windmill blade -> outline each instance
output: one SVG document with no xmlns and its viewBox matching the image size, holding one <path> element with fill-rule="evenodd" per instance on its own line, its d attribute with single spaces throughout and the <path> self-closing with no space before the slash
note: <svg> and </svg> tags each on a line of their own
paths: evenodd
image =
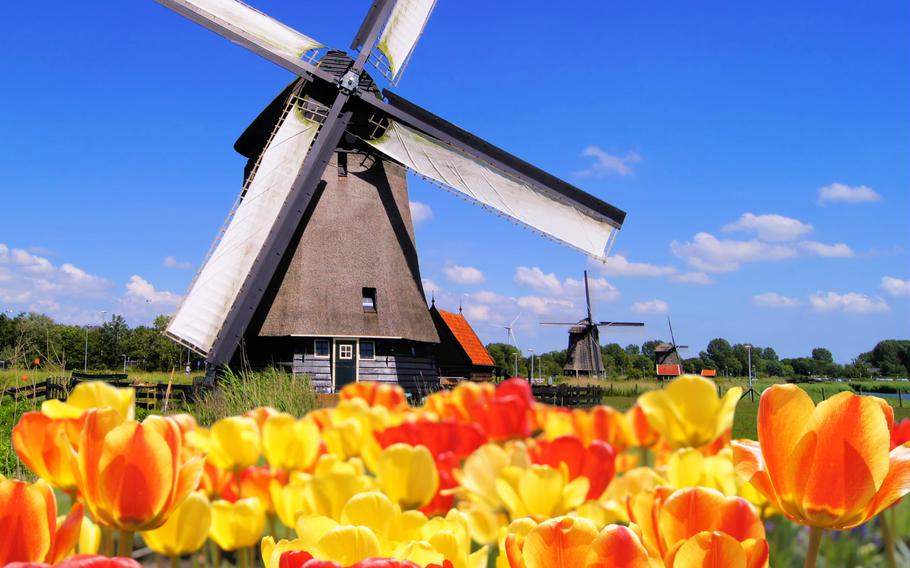
<svg viewBox="0 0 910 568">
<path fill-rule="evenodd" d="M 667 318 L 669 329 L 671 336 L 671 342 L 674 347 L 676 347 L 675 337 L 673 331 L 672 325 L 669 315 Z"/>
<path fill-rule="evenodd" d="M 587 271 L 585 269 L 584 274 L 585 295 L 587 310 L 587 319 L 589 322 L 593 322 L 591 299 Z"/>
<path fill-rule="evenodd" d="M 570 323 L 558 322 L 542 322 L 538 323 L 541 325 L 556 326 L 573 326 L 584 325 L 580 322 Z"/>
<path fill-rule="evenodd" d="M 374 0 L 372 5 L 357 34 L 352 45 L 352 49 L 362 50 L 366 41 L 367 32 L 381 16 L 383 5 L 388 2 L 394 3 L 381 34 L 374 47 L 384 56 L 385 62 L 375 58 L 371 61 L 388 79 L 393 85 L 397 84 L 407 64 L 435 6 L 436 0 Z M 371 50 L 374 45 L 365 46 Z"/>
<path fill-rule="evenodd" d="M 385 129 L 378 138 L 366 141 L 379 151 L 403 164 L 417 174 L 434 183 L 550 238 L 601 260 L 605 259 L 613 238 L 625 219 L 625 212 L 525 162 L 386 90 L 383 94 L 389 102 L 373 97 L 361 97 L 358 102 L 372 106 L 378 111 L 373 118 Z"/>
<path fill-rule="evenodd" d="M 311 146 L 321 126 L 319 122 L 307 118 L 302 107 L 309 104 L 296 96 L 291 98 L 286 112 L 275 128 L 267 146 L 258 161 L 245 186 L 240 199 L 168 326 L 166 333 L 186 346 L 203 355 L 209 354 L 259 253 L 263 248 L 310 150 Z"/>
<path fill-rule="evenodd" d="M 155 0 L 160 4 L 178 13 L 237 44 L 250 50 L 300 76 L 310 79 L 317 77 L 326 81 L 334 82 L 332 77 L 302 58 L 306 53 L 324 47 L 321 43 L 297 31 L 237 0 Z"/>
<path fill-rule="evenodd" d="M 644 322 L 618 322 L 603 321 L 595 324 L 600 327 L 606 326 L 607 327 L 637 327 L 644 326 Z"/>
<path fill-rule="evenodd" d="M 509 325 L 510 328 L 513 327 L 520 317 L 521 317 L 522 313 L 519 313 L 511 322 Z"/>
</svg>

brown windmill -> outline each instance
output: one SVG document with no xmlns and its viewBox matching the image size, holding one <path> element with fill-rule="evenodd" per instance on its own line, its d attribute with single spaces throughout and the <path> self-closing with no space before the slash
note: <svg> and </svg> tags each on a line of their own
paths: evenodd
<svg viewBox="0 0 910 568">
<path fill-rule="evenodd" d="M 584 271 L 585 296 L 588 316 L 576 323 L 542 322 L 541 325 L 556 326 L 569 326 L 569 337 L 566 362 L 563 370 L 565 375 L 576 376 L 603 377 L 605 370 L 599 337 L 600 327 L 615 327 L 644 326 L 643 322 L 623 322 L 605 321 L 595 322 L 593 318 L 587 271 Z"/>
<path fill-rule="evenodd" d="M 348 52 L 324 49 L 320 43 L 235 0 L 157 0 L 164 5 L 294 73 L 298 78 L 283 90 L 243 134 L 234 147 L 249 160 L 239 200 L 168 327 L 168 336 L 205 356 L 210 372 L 243 359 L 255 366 L 277 364 L 312 375 L 318 388 L 329 390 L 357 380 L 397 381 L 406 387 L 438 380 L 434 354 L 439 338 L 423 294 L 404 173 L 409 170 L 443 188 L 595 258 L 604 259 L 626 213 L 558 179 L 434 115 L 386 89 L 380 89 L 364 68 L 370 63 L 388 86 L 396 85 L 433 8 L 435 0 L 374 0 Z"/>
</svg>

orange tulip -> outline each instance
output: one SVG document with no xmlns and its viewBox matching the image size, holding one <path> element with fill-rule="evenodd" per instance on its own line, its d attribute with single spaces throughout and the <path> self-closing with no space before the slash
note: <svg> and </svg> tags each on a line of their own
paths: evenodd
<svg viewBox="0 0 910 568">
<path fill-rule="evenodd" d="M 363 399 L 370 406 L 382 406 L 392 410 L 398 410 L 408 407 L 404 391 L 400 386 L 385 384 L 373 381 L 363 381 L 346 385 L 339 394 L 341 400 L 357 398 Z"/>
<path fill-rule="evenodd" d="M 510 568 L 649 568 L 648 554 L 636 535 L 628 527 L 609 525 L 599 533 L 592 522 L 580 517 L 563 516 L 547 520 L 535 526 L 532 520 L 525 518 L 517 520 L 510 527 L 504 543 L 504 552 Z"/>
<path fill-rule="evenodd" d="M 12 444 L 23 463 L 39 477 L 54 486 L 68 493 L 73 493 L 77 487 L 71 454 L 73 450 L 68 431 L 71 427 L 68 420 L 55 420 L 39 412 L 32 411 L 24 414 L 12 431 Z M 82 419 L 73 420 L 81 425 Z"/>
<path fill-rule="evenodd" d="M 576 436 L 562 436 L 550 441 L 542 440 L 532 447 L 530 453 L 533 463 L 547 465 L 559 469 L 561 464 L 565 464 L 568 470 L 570 481 L 582 476 L 588 478 L 589 486 L 586 499 L 596 499 L 600 497 L 614 476 L 615 472 L 615 452 L 607 443 L 595 439 L 587 448 L 580 438 Z"/>
<path fill-rule="evenodd" d="M 19 481 L 0 479 L 0 567 L 12 562 L 45 562 L 56 563 L 73 550 L 79 537 L 83 512 L 82 505 L 75 504 L 63 522 L 58 528 L 56 502 L 52 489 L 47 484 L 41 481 L 34 484 Z"/>
<path fill-rule="evenodd" d="M 641 530 L 642 540 L 650 555 L 656 558 L 662 558 L 667 566 L 673 566 L 673 558 L 684 547 L 688 550 L 701 547 L 704 543 L 724 545 L 722 549 L 730 548 L 720 558 L 738 558 L 741 552 L 748 559 L 748 568 L 764 566 L 767 562 L 768 552 L 763 523 L 756 510 L 744 499 L 737 497 L 728 497 L 715 490 L 701 487 L 685 488 L 675 492 L 662 486 L 654 491 L 636 494 L 627 500 L 629 517 Z M 733 539 L 737 547 L 727 547 L 728 541 L 719 537 L 710 539 L 701 534 L 719 532 Z M 721 561 L 714 565 L 736 565 L 735 561 Z M 679 563 L 679 566 L 703 565 Z M 696 543 L 686 544 L 697 536 Z M 689 551 L 683 557 L 689 558 Z"/>
<path fill-rule="evenodd" d="M 150 416 L 141 423 L 133 421 L 122 422 L 118 413 L 108 408 L 88 411 L 79 445 L 77 482 L 80 493 L 95 520 L 107 526 L 130 532 L 154 529 L 162 525 L 171 513 L 199 483 L 204 460 L 197 455 L 185 461 L 182 457 L 182 438 L 179 426 L 173 420 L 158 416 Z"/>
<path fill-rule="evenodd" d="M 910 446 L 899 446 L 889 452 L 893 425 L 893 409 L 882 399 L 842 392 L 816 405 L 806 393 L 794 385 L 775 385 L 763 392 L 760 402 L 758 420 L 758 442 L 744 441 L 734 442 L 734 460 L 737 472 L 746 479 L 778 509 L 795 522 L 813 527 L 841 530 L 861 525 L 910 492 Z"/>
</svg>

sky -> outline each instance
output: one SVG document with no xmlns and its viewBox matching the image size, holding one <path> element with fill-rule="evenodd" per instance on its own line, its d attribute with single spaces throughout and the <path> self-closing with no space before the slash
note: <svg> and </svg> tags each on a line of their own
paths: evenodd
<svg viewBox="0 0 910 568">
<path fill-rule="evenodd" d="M 617 2 L 611 1 L 503 2 L 439 0 L 396 93 L 628 212 L 607 264 L 599 264 L 412 177 L 410 191 L 422 277 L 442 309 L 460 306 L 484 342 L 507 340 L 503 325 L 520 315 L 514 329 L 520 348 L 540 352 L 566 347 L 565 329 L 539 326 L 540 321 L 574 321 L 584 316 L 582 271 L 591 271 L 596 319 L 644 321 L 645 328 L 604 330 L 601 341 L 625 344 L 668 338 L 668 315 L 677 338 L 694 357 L 714 337 L 774 347 L 781 356 L 803 356 L 824 345 L 843 363 L 885 338 L 910 338 L 910 4 L 904 2 Z M 0 310 L 38 310 L 66 323 L 95 324 L 117 312 L 136 325 L 174 310 L 241 189 L 244 160 L 231 147 L 242 130 L 292 77 L 289 73 L 150 1 L 104 2 L 15 3 L 6 9 L 8 25 L 0 39 L 0 125 L 5 136 L 0 164 Z M 369 0 L 257 0 L 252 5 L 329 46 L 347 47 L 369 5 Z"/>
</svg>

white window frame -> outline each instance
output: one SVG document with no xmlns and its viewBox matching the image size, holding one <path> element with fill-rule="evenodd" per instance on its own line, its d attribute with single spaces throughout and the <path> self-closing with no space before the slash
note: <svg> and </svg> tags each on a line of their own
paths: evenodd
<svg viewBox="0 0 910 568">
<path fill-rule="evenodd" d="M 314 342 L 314 358 L 321 359 L 327 359 L 331 358 L 332 348 L 331 341 L 326 339 L 315 339 Z M 316 344 L 324 342 L 327 346 L 327 355 L 319 355 L 317 351 Z"/>
<path fill-rule="evenodd" d="M 354 349 L 355 345 L 350 343 L 338 343 L 338 360 L 354 360 Z M 349 354 L 345 357 L 345 351 Z"/>
<path fill-rule="evenodd" d="M 376 348 L 375 341 L 369 340 L 362 340 L 358 342 L 358 355 L 359 359 L 364 360 L 375 360 L 376 356 Z M 360 345 L 370 343 L 373 347 L 372 352 L 372 356 L 368 357 L 363 356 L 362 352 L 360 350 Z"/>
</svg>

